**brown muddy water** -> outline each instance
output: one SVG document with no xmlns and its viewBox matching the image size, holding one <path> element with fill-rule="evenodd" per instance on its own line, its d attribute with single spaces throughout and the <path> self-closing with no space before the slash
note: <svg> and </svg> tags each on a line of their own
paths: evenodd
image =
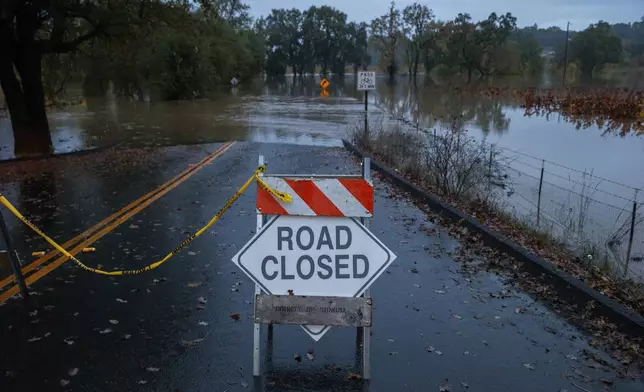
<svg viewBox="0 0 644 392">
<path fill-rule="evenodd" d="M 500 156 L 506 159 L 509 181 L 503 192 L 505 207 L 517 217 L 533 225 L 537 205 L 541 167 L 545 168 L 541 202 L 541 218 L 546 228 L 578 246 L 605 247 L 608 241 L 618 239 L 618 253 L 623 257 L 628 238 L 621 229 L 629 224 L 634 200 L 644 200 L 640 187 L 644 187 L 644 137 L 630 134 L 623 136 L 592 125 L 581 127 L 567 122 L 558 115 L 526 117 L 519 104 L 502 97 L 486 97 L 476 94 L 451 93 L 449 89 L 415 85 L 402 77 L 392 84 L 383 79 L 378 80 L 377 90 L 369 94 L 369 121 L 373 123 L 403 117 L 421 128 L 441 127 L 455 118 L 472 136 L 496 145 Z M 127 147 L 173 145 L 238 140 L 327 146 L 340 146 L 349 126 L 362 122 L 364 114 L 363 93 L 355 91 L 355 80 L 349 75 L 344 81 L 332 80 L 327 97 L 318 86 L 319 76 L 305 83 L 294 83 L 291 77 L 282 82 L 265 83 L 259 82 L 223 91 L 206 100 L 169 102 L 137 101 L 115 97 L 87 98 L 83 104 L 50 111 L 49 115 L 56 152 L 65 152 L 120 143 Z M 13 141 L 8 117 L 0 111 L 0 159 L 11 159 Z M 638 263 L 644 251 L 644 225 L 638 223 L 632 253 L 638 275 L 644 270 Z"/>
</svg>

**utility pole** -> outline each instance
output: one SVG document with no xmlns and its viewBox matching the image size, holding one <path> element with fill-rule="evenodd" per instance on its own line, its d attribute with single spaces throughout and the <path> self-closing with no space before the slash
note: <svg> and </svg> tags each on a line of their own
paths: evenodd
<svg viewBox="0 0 644 392">
<path fill-rule="evenodd" d="M 567 25 L 566 33 L 565 52 L 564 66 L 563 77 L 563 84 L 565 88 L 566 82 L 566 78 L 568 62 L 568 57 L 569 37 L 569 32 L 570 22 L 568 22 Z"/>
</svg>

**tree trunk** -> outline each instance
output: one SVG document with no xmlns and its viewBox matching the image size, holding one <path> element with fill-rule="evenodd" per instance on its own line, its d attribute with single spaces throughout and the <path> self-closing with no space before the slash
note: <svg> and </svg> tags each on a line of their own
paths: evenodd
<svg viewBox="0 0 644 392">
<path fill-rule="evenodd" d="M 14 71 L 13 64 L 9 57 L 0 59 L 0 85 L 2 88 L 9 113 L 14 134 L 24 132 L 28 127 L 28 117 L 23 94 L 22 89 Z"/>
<path fill-rule="evenodd" d="M 418 49 L 415 54 L 414 63 L 414 71 L 413 69 L 414 78 L 416 78 L 418 72 L 418 68 L 420 59 L 420 52 Z"/>
<path fill-rule="evenodd" d="M 21 78 L 24 107 L 26 109 L 27 121 L 26 127 L 19 129 L 14 128 L 14 153 L 16 157 L 49 155 L 53 152 L 53 148 L 45 106 L 45 97 L 42 82 L 41 55 L 38 51 L 27 48 L 23 48 L 18 55 L 17 68 Z"/>
</svg>

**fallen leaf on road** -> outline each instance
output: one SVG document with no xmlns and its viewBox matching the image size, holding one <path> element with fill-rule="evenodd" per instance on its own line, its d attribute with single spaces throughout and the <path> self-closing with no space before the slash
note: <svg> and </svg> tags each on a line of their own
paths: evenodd
<svg viewBox="0 0 644 392">
<path fill-rule="evenodd" d="M 145 380 L 140 380 L 139 379 L 138 384 L 143 385 L 147 384 L 147 381 Z"/>
<path fill-rule="evenodd" d="M 435 353 L 439 355 L 442 355 L 444 353 L 441 351 L 436 350 Z"/>
<path fill-rule="evenodd" d="M 182 345 L 187 346 L 193 346 L 203 341 L 203 339 L 194 339 L 196 340 L 192 340 L 186 341 L 188 340 L 182 340 L 181 343 Z"/>
<path fill-rule="evenodd" d="M 68 385 L 70 382 L 70 381 L 65 379 L 61 379 L 60 381 L 60 385 L 64 387 Z"/>
<path fill-rule="evenodd" d="M 155 367 L 147 367 L 146 370 L 150 372 L 159 372 L 160 369 Z"/>
<path fill-rule="evenodd" d="M 198 325 L 203 326 L 207 326 L 208 324 L 208 323 L 204 321 L 200 321 L 199 323 L 198 321 Z"/>
<path fill-rule="evenodd" d="M 244 388 L 246 388 L 250 385 L 247 383 L 242 381 L 241 384 L 241 386 Z"/>
<path fill-rule="evenodd" d="M 190 252 L 189 250 L 188 255 L 193 256 L 197 255 L 196 254 L 195 252 L 191 251 Z"/>
<path fill-rule="evenodd" d="M 441 290 L 434 290 L 435 293 L 440 294 L 445 294 L 445 291 Z"/>
<path fill-rule="evenodd" d="M 235 320 L 239 320 L 240 318 L 240 314 L 238 313 L 234 313 L 230 315 L 231 318 Z"/>
<path fill-rule="evenodd" d="M 302 358 L 301 357 L 298 353 L 294 353 L 294 358 L 297 362 L 301 362 Z"/>
<path fill-rule="evenodd" d="M 188 283 L 187 287 L 194 288 L 201 286 L 203 284 L 200 282 L 194 282 L 192 283 Z"/>
<path fill-rule="evenodd" d="M 535 370 L 535 369 L 534 365 L 528 363 L 524 363 L 523 366 L 528 369 L 531 370 Z"/>
<path fill-rule="evenodd" d="M 457 319 L 459 320 L 463 318 L 461 316 L 457 314 L 453 314 L 453 318 Z"/>
<path fill-rule="evenodd" d="M 393 351 L 395 352 L 390 352 L 389 354 L 390 356 L 397 355 L 400 353 Z"/>
<path fill-rule="evenodd" d="M 41 337 L 34 337 L 30 339 L 29 338 L 28 342 L 33 342 L 38 341 L 42 339 Z"/>
<path fill-rule="evenodd" d="M 419 288 L 421 288 L 421 285 L 417 284 L 414 284 L 414 287 Z"/>
<path fill-rule="evenodd" d="M 132 224 L 128 227 L 131 229 L 137 229 L 139 226 Z"/>
<path fill-rule="evenodd" d="M 29 315 L 33 317 L 37 316 L 38 312 L 37 310 L 32 311 L 34 312 L 29 312 Z"/>
<path fill-rule="evenodd" d="M 439 385 L 439 392 L 448 392 L 452 389 L 451 388 L 448 382 L 448 379 L 446 379 L 440 384 Z"/>
<path fill-rule="evenodd" d="M 485 340 L 483 340 L 480 342 L 487 346 L 488 344 L 489 343 Z"/>
<path fill-rule="evenodd" d="M 115 325 L 119 324 L 119 321 L 114 319 L 110 319 L 109 322 L 111 324 Z"/>
<path fill-rule="evenodd" d="M 415 268 L 413 268 L 409 270 L 411 273 L 416 273 L 417 275 L 418 271 L 416 268 Z"/>
<path fill-rule="evenodd" d="M 69 339 L 63 339 L 64 342 L 68 345 L 73 345 L 74 343 L 74 341 Z"/>
<path fill-rule="evenodd" d="M 466 389 L 470 388 L 469 387 L 469 385 L 465 382 L 461 382 L 461 386 Z"/>
<path fill-rule="evenodd" d="M 113 331 L 109 328 L 107 328 L 98 332 L 101 334 L 107 334 L 112 332 Z"/>
<path fill-rule="evenodd" d="M 120 303 L 126 303 L 129 301 L 125 300 L 124 300 L 120 298 L 116 298 L 116 301 Z"/>
<path fill-rule="evenodd" d="M 309 351 L 310 352 L 307 352 L 306 356 L 308 360 L 312 361 L 314 358 L 313 352 Z"/>
<path fill-rule="evenodd" d="M 435 350 L 436 349 L 432 346 L 430 346 L 427 348 L 428 352 L 434 352 Z"/>
<path fill-rule="evenodd" d="M 349 380 L 361 380 L 362 378 L 360 374 L 356 374 L 356 373 L 349 372 L 347 378 Z"/>
<path fill-rule="evenodd" d="M 569 354 L 565 356 L 567 359 L 574 360 L 576 361 L 577 359 L 577 357 L 571 354 Z"/>
<path fill-rule="evenodd" d="M 131 335 L 132 334 L 125 334 L 123 337 L 123 339 L 128 340 L 130 339 Z"/>
<path fill-rule="evenodd" d="M 72 377 L 77 375 L 79 370 L 78 368 L 73 368 L 68 371 L 69 376 L 73 376 Z"/>
</svg>

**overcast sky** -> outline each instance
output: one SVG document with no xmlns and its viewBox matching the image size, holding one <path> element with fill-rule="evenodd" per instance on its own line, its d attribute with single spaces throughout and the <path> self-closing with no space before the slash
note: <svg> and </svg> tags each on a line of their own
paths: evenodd
<svg viewBox="0 0 644 392">
<path fill-rule="evenodd" d="M 421 4 L 425 4 L 432 9 L 439 19 L 453 19 L 459 12 L 471 14 L 474 20 L 484 19 L 492 12 L 502 13 L 510 12 L 518 18 L 517 24 L 522 27 L 536 23 L 544 27 L 555 25 L 564 28 L 569 20 L 573 30 L 583 29 L 601 19 L 613 23 L 639 21 L 644 14 L 644 0 L 432 0 L 430 1 L 417 1 Z M 368 21 L 387 12 L 390 0 L 327 0 L 322 2 L 305 0 L 245 0 L 251 7 L 252 14 L 256 17 L 269 14 L 272 8 L 298 8 L 302 10 L 306 9 L 312 5 L 328 5 L 344 11 L 350 20 L 359 22 Z M 401 9 L 415 1 L 396 1 L 397 8 Z"/>
</svg>

